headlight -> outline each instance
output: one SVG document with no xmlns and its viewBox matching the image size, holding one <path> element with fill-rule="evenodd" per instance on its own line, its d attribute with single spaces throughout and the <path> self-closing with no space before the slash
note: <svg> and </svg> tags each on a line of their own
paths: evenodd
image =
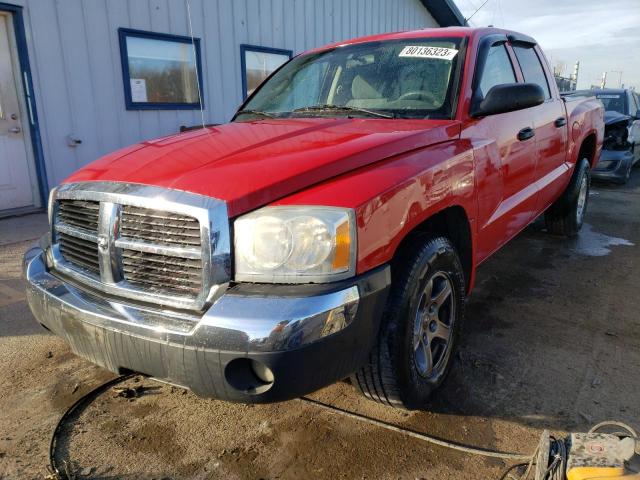
<svg viewBox="0 0 640 480">
<path fill-rule="evenodd" d="M 294 206 L 296 207 L 266 207 L 238 218 L 234 224 L 235 268 L 235 279 L 241 281 L 293 283 L 326 282 L 346 278 L 355 274 L 355 250 L 356 244 L 354 210 L 334 207 Z"/>
</svg>

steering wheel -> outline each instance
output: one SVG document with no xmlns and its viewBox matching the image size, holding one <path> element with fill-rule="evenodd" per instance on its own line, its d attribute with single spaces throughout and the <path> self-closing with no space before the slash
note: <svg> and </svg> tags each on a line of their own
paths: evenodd
<svg viewBox="0 0 640 480">
<path fill-rule="evenodd" d="M 406 100 L 412 97 L 420 97 L 425 98 L 429 101 L 434 105 L 438 104 L 433 94 L 427 91 L 420 91 L 416 90 L 414 91 L 410 91 L 403 94 L 395 100 L 398 101 Z"/>
</svg>

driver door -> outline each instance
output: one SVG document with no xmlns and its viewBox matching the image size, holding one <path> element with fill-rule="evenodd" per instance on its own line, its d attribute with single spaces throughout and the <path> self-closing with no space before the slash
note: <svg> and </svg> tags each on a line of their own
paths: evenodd
<svg viewBox="0 0 640 480">
<path fill-rule="evenodd" d="M 533 218 L 535 212 L 537 196 L 534 184 L 537 156 L 533 118 L 529 109 L 515 111 L 471 119 L 462 133 L 462 138 L 468 138 L 472 140 L 486 139 L 486 143 L 477 154 L 475 163 L 478 197 L 478 259 L 482 261 L 524 228 Z M 488 49 L 486 62 L 477 87 L 483 97 L 494 85 L 516 83 L 520 78 L 519 71 L 514 68 L 513 56 L 505 41 L 493 45 Z"/>
</svg>

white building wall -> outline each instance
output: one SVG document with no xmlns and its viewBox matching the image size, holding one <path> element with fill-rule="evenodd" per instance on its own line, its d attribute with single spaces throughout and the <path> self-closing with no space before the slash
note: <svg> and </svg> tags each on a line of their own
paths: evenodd
<svg viewBox="0 0 640 480">
<path fill-rule="evenodd" d="M 119 27 L 182 35 L 189 35 L 186 0 L 19 0 L 24 7 L 25 26 L 49 185 L 53 187 L 78 168 L 115 149 L 144 140 L 177 132 L 180 125 L 200 124 L 200 112 L 196 110 L 126 110 L 124 96 L 118 35 Z M 294 54 L 323 44 L 369 34 L 439 26 L 419 0 L 190 0 L 194 36 L 200 37 L 204 86 L 205 120 L 208 124 L 227 122 L 242 101 L 240 44 L 249 44 L 293 50 Z M 69 147 L 67 140 L 70 134 L 83 142 L 75 147 Z"/>
</svg>

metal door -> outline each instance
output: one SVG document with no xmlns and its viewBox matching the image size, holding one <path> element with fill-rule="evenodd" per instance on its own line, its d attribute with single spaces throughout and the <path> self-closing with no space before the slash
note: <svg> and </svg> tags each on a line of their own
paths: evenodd
<svg viewBox="0 0 640 480">
<path fill-rule="evenodd" d="M 14 64 L 16 54 L 10 15 L 0 14 L 0 213 L 12 210 L 33 206 L 37 201 L 34 197 L 34 174 L 32 166 L 31 149 L 28 144 L 28 129 L 25 133 L 21 104 L 22 93 L 22 83 L 19 75 L 15 76 Z"/>
</svg>

